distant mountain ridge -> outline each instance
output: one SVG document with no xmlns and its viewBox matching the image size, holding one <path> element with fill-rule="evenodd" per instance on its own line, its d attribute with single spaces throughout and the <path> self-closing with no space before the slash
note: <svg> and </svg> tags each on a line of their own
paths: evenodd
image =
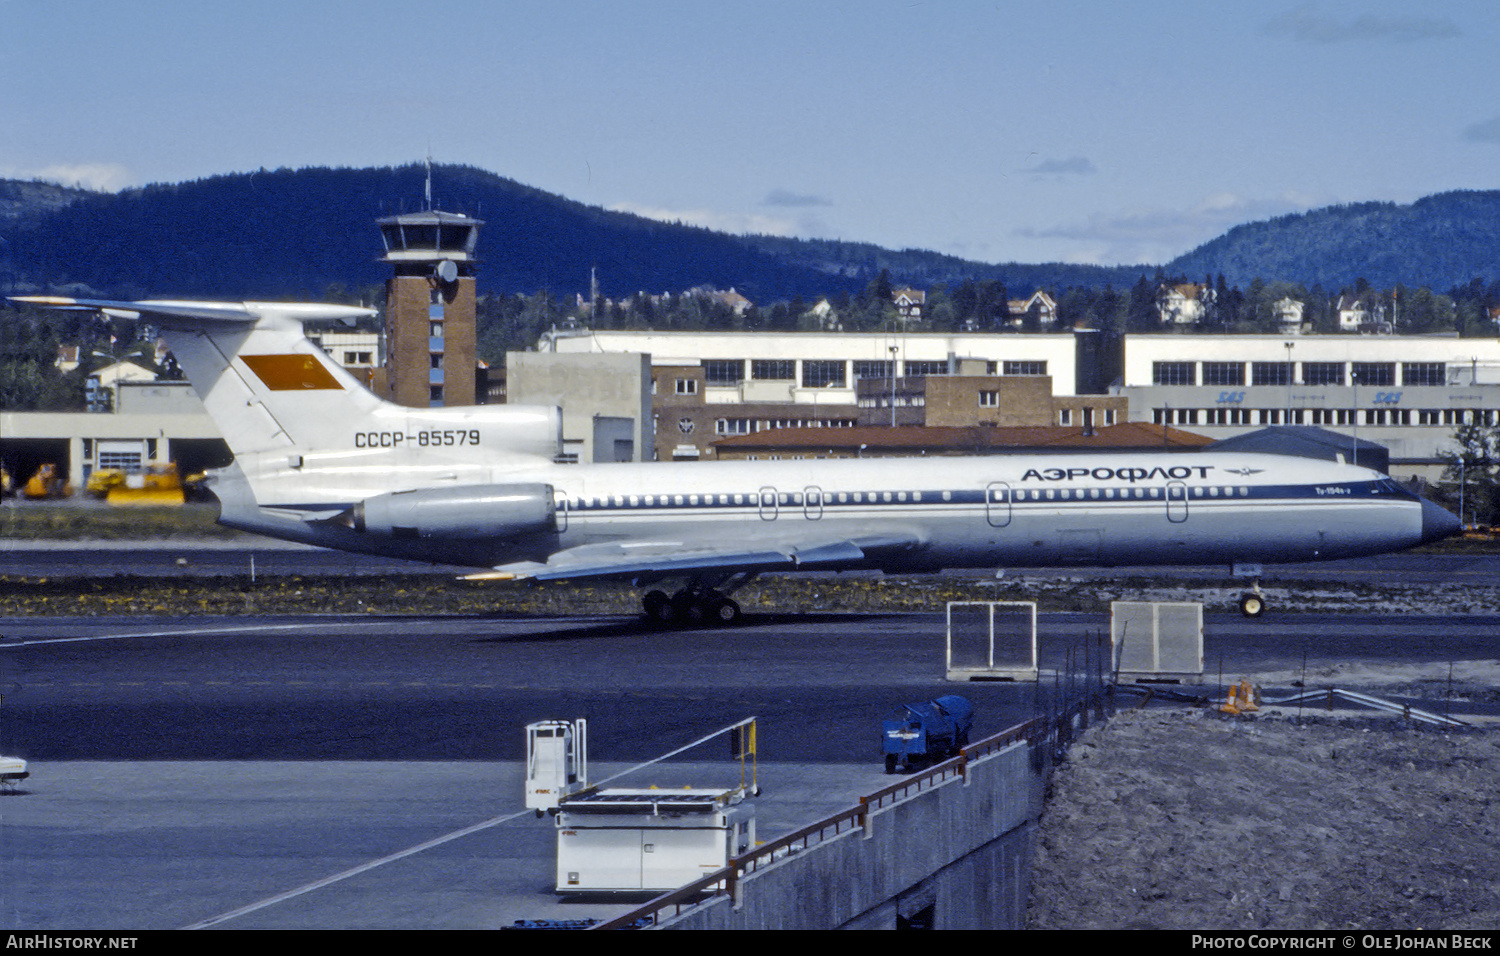
<svg viewBox="0 0 1500 956">
<path fill-rule="evenodd" d="M 1500 191 L 1456 191 L 1431 195 L 1404 206 L 1384 201 L 1333 206 L 1238 226 L 1166 265 L 1166 272 L 1193 277 L 1223 274 L 1230 284 L 1243 286 L 1256 278 L 1297 282 L 1310 287 L 1319 283 L 1329 290 L 1352 286 L 1360 278 L 1377 288 L 1389 288 L 1399 284 L 1443 290 L 1480 278 L 1500 279 Z"/>
<path fill-rule="evenodd" d="M 1332 207 L 1240 226 L 1167 264 L 1109 267 L 1052 263 L 979 263 L 922 250 L 891 250 L 865 243 L 733 235 L 591 207 L 470 166 L 434 166 L 434 206 L 484 219 L 478 252 L 482 293 L 586 294 L 592 269 L 606 297 L 701 287 L 734 288 L 758 303 L 858 292 L 885 270 L 893 283 L 924 288 L 973 280 L 1001 280 L 1011 289 L 1128 288 L 1156 271 L 1197 281 L 1222 274 L 1233 285 L 1281 279 L 1335 289 L 1361 278 L 1380 288 L 1398 283 L 1442 289 L 1478 278 L 1500 278 L 1500 192 L 1446 192 L 1406 205 L 1371 203 Z M 375 219 L 421 208 L 426 167 L 416 164 L 394 168 L 263 170 L 100 194 L 43 183 L 0 180 L 0 291 L 70 290 L 113 296 L 182 296 L 244 298 L 320 297 L 339 287 L 351 292 L 379 285 L 387 275 Z"/>
</svg>

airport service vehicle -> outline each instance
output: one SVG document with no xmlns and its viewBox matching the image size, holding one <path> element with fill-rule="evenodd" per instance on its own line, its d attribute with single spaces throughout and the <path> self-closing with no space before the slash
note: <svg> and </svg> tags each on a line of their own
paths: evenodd
<svg viewBox="0 0 1500 956">
<path fill-rule="evenodd" d="M 963 696 L 947 695 L 931 701 L 904 705 L 882 723 L 882 748 L 887 774 L 956 756 L 969 741 L 973 718 L 973 705 Z"/>
<path fill-rule="evenodd" d="M 0 756 L 0 789 L 12 790 L 30 776 L 27 766 L 27 761 L 19 757 L 5 756 Z"/>
<path fill-rule="evenodd" d="M 220 523 L 268 536 L 348 551 L 487 569 L 471 577 L 494 580 L 625 579 L 644 589 L 643 610 L 664 624 L 735 623 L 741 612 L 731 593 L 759 574 L 778 571 L 871 569 L 905 573 L 957 568 L 1206 564 L 1249 565 L 1363 556 L 1405 549 L 1459 532 L 1458 519 L 1378 472 L 1345 463 L 1250 453 L 1051 454 L 920 459 L 561 464 L 560 414 L 556 408 L 507 405 L 409 409 L 381 400 L 305 337 L 302 322 L 369 317 L 373 310 L 338 305 L 16 297 L 16 301 L 140 317 L 159 329 L 235 455 L 205 483 L 221 502 Z"/>
<path fill-rule="evenodd" d="M 557 848 L 555 889 L 559 893 L 669 891 L 726 867 L 733 857 L 745 854 L 755 847 L 755 813 L 742 788 L 677 790 L 620 788 L 584 791 L 562 799 L 556 813 Z"/>
</svg>

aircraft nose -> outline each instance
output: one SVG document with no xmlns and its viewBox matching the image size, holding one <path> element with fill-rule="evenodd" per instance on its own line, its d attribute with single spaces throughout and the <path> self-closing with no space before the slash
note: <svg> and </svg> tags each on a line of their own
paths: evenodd
<svg viewBox="0 0 1500 956">
<path fill-rule="evenodd" d="M 1460 519 L 1448 511 L 1428 500 L 1422 499 L 1422 539 L 1424 543 L 1440 540 L 1460 534 L 1463 530 Z"/>
</svg>

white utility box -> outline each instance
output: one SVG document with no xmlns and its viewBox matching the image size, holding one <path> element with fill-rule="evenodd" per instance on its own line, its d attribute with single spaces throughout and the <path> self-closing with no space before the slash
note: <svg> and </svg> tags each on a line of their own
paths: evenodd
<svg viewBox="0 0 1500 956">
<path fill-rule="evenodd" d="M 563 799 L 556 813 L 557 841 L 556 888 L 559 893 L 666 891 L 675 889 L 725 867 L 731 858 L 749 851 L 755 845 L 754 807 L 743 802 L 743 788 L 728 790 L 607 789 L 583 792 Z"/>
</svg>

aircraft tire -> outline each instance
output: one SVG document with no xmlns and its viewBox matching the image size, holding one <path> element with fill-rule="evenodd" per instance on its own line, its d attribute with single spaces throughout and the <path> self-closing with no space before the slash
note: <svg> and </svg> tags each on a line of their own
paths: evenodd
<svg viewBox="0 0 1500 956">
<path fill-rule="evenodd" d="M 736 624 L 740 621 L 742 614 L 740 604 L 729 598 L 724 597 L 712 602 L 711 613 L 711 620 L 722 626 L 731 626 Z"/>
<path fill-rule="evenodd" d="M 642 601 L 643 610 L 646 617 L 655 624 L 670 624 L 676 615 L 671 600 L 665 593 L 659 590 L 654 590 L 645 594 Z"/>
<path fill-rule="evenodd" d="M 1239 607 L 1242 615 L 1248 618 L 1258 618 L 1264 613 L 1265 607 L 1264 599 L 1260 595 L 1248 592 L 1240 596 Z"/>
<path fill-rule="evenodd" d="M 677 624 L 687 627 L 695 627 L 700 626 L 710 619 L 711 610 L 705 601 L 701 596 L 693 594 L 682 594 L 672 600 L 670 606 L 673 612 L 673 619 Z"/>
</svg>

